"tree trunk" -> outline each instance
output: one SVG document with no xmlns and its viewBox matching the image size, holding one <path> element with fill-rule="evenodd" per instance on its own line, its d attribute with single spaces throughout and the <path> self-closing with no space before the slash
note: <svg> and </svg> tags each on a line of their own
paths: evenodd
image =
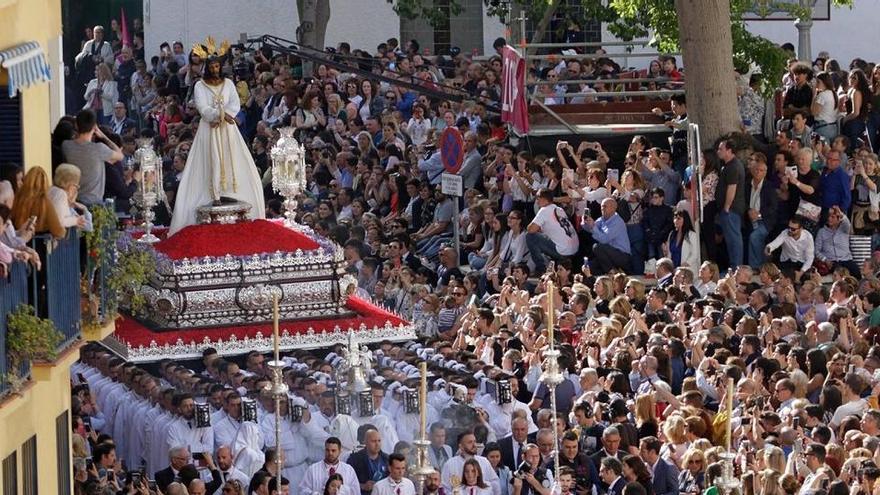
<svg viewBox="0 0 880 495">
<path fill-rule="evenodd" d="M 540 21 L 536 26 L 530 43 L 539 43 L 543 41 L 544 34 L 552 19 L 559 5 L 560 0 L 551 0 L 548 5 Z M 525 51 L 524 55 L 538 53 L 537 49 L 532 48 Z"/>
<path fill-rule="evenodd" d="M 508 44 L 514 47 L 520 48 L 520 42 L 524 40 L 524 34 L 522 30 L 522 24 L 519 19 L 522 14 L 523 16 L 523 9 L 521 5 L 515 2 L 511 2 L 510 6 L 510 10 L 508 15 L 509 19 L 509 29 L 510 33 L 507 40 Z"/>
<path fill-rule="evenodd" d="M 740 129 L 740 120 L 737 103 L 732 52 L 732 42 L 729 0 L 675 0 L 675 6 L 679 21 L 679 36 L 684 68 L 686 72 L 685 80 L 689 121 L 700 125 L 701 147 L 712 146 L 719 137 Z"/>
<path fill-rule="evenodd" d="M 329 0 L 297 0 L 297 8 L 300 21 L 300 25 L 297 31 L 297 39 L 298 43 L 304 46 L 311 47 L 319 51 L 323 51 L 327 27 L 330 17 L 330 9 Z M 312 74 L 313 63 L 309 61 L 303 60 L 303 76 L 308 76 Z"/>
</svg>

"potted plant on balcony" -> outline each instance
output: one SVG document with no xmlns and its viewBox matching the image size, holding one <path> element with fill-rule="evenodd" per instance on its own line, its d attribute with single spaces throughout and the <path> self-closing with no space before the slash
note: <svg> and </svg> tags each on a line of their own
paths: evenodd
<svg viewBox="0 0 880 495">
<path fill-rule="evenodd" d="M 92 229 L 83 233 L 87 251 L 87 265 L 81 280 L 83 327 L 85 329 L 91 326 L 101 326 L 116 319 L 117 313 L 117 306 L 115 302 L 115 295 L 110 293 L 108 280 L 112 272 L 116 256 L 115 246 L 118 236 L 116 215 L 111 203 L 104 205 L 97 205 L 91 208 L 93 225 Z"/>
<path fill-rule="evenodd" d="M 18 391 L 22 385 L 25 377 L 22 372 L 23 365 L 30 361 L 53 360 L 57 355 L 56 350 L 64 338 L 51 320 L 38 317 L 33 307 L 29 305 L 22 304 L 7 316 L 7 325 L 6 346 L 9 363 L 9 371 L 3 379 L 8 382 L 12 391 Z"/>
<path fill-rule="evenodd" d="M 150 278 L 155 274 L 157 263 L 155 251 L 149 246 L 132 241 L 131 237 L 127 234 L 120 237 L 118 255 L 108 280 L 110 288 L 119 295 L 119 305 L 127 309 L 133 314 L 141 313 L 147 301 L 140 289 L 149 282 Z"/>
</svg>

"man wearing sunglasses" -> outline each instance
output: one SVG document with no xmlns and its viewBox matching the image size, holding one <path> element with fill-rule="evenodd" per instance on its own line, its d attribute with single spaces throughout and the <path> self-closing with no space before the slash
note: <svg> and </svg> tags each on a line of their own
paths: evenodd
<svg viewBox="0 0 880 495">
<path fill-rule="evenodd" d="M 788 229 L 779 234 L 765 249 L 765 255 L 769 257 L 777 248 L 782 247 L 779 266 L 783 271 L 794 271 L 795 278 L 798 282 L 803 274 L 812 266 L 814 259 L 814 243 L 812 234 L 803 229 L 802 220 L 796 216 L 789 220 Z"/>
</svg>

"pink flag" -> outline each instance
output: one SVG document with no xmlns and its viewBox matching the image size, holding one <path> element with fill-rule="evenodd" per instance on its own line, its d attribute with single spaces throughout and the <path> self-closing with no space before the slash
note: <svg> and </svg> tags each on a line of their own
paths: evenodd
<svg viewBox="0 0 880 495">
<path fill-rule="evenodd" d="M 529 132 L 528 109 L 525 92 L 525 62 L 522 56 L 514 49 L 508 45 L 503 48 L 502 53 L 503 60 L 502 79 L 502 121 L 511 123 L 515 130 L 521 134 Z"/>
<path fill-rule="evenodd" d="M 127 26 L 127 22 L 125 14 L 124 8 L 121 8 L 120 27 L 121 27 L 122 45 L 125 46 L 131 46 L 131 38 L 130 38 Z"/>
</svg>

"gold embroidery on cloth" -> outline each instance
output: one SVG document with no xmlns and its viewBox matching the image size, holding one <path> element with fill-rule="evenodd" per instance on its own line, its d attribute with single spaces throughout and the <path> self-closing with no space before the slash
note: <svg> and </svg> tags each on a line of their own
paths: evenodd
<svg viewBox="0 0 880 495">
<path fill-rule="evenodd" d="M 219 85 L 218 90 L 206 83 L 204 84 L 212 94 L 212 103 L 218 112 L 219 120 L 219 125 L 211 129 L 217 149 L 220 165 L 219 176 L 220 174 L 220 192 L 214 191 L 212 177 L 210 186 L 214 200 L 219 200 L 221 193 L 227 191 L 227 179 L 226 175 L 227 161 L 224 157 L 223 149 L 228 147 L 228 137 L 224 128 L 228 123 L 226 120 L 226 115 L 222 91 L 225 84 L 225 79 L 223 84 Z M 232 181 L 232 191 L 237 193 L 237 181 L 235 175 L 234 167 L 229 163 L 229 171 Z"/>
</svg>

